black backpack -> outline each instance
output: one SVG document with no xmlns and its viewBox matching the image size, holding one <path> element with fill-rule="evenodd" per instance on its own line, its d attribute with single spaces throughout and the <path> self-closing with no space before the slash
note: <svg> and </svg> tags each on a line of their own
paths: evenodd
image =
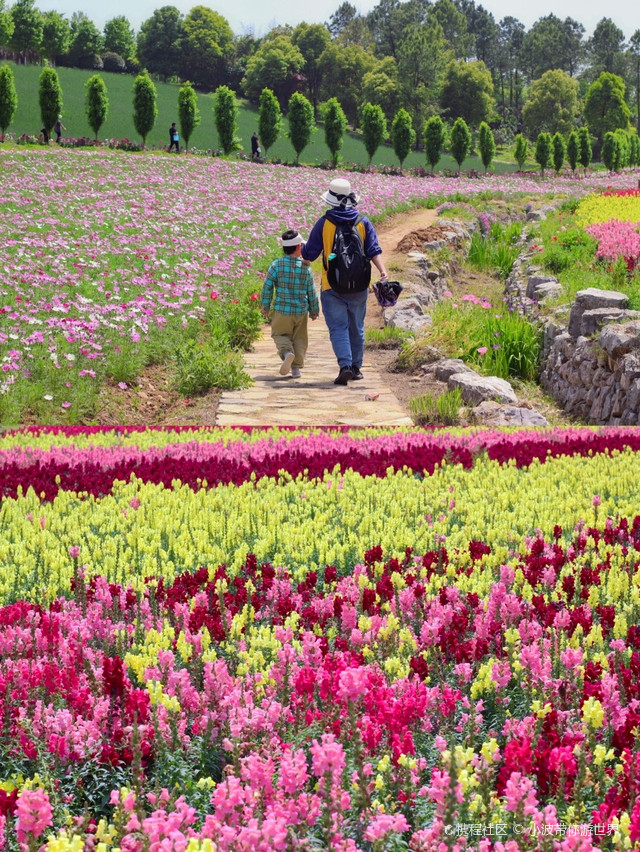
<svg viewBox="0 0 640 852">
<path fill-rule="evenodd" d="M 364 219 L 360 214 L 353 223 L 346 223 L 335 221 L 327 214 L 326 219 L 336 227 L 332 250 L 328 258 L 322 258 L 330 287 L 338 292 L 347 293 L 362 292 L 368 288 L 371 278 L 371 261 L 365 256 L 363 239 L 357 226 Z"/>
</svg>

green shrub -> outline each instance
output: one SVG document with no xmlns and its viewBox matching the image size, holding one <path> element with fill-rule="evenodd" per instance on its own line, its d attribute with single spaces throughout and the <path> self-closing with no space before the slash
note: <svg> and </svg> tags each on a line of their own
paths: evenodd
<svg viewBox="0 0 640 852">
<path fill-rule="evenodd" d="M 497 275 L 501 280 L 505 280 L 510 273 L 519 252 L 518 242 L 522 229 L 520 223 L 513 223 L 507 226 L 494 222 L 486 235 L 477 230 L 472 236 L 467 261 L 475 269 Z"/>
<path fill-rule="evenodd" d="M 409 400 L 409 412 L 417 425 L 457 425 L 460 420 L 460 409 L 462 405 L 461 389 L 457 388 L 436 396 L 430 393 Z"/>
<path fill-rule="evenodd" d="M 382 329 L 367 329 L 365 332 L 365 342 L 368 347 L 378 349 L 395 349 L 400 347 L 405 340 L 414 337 L 411 332 L 391 326 L 387 326 Z"/>
<path fill-rule="evenodd" d="M 230 299 L 219 298 L 210 302 L 207 311 L 207 323 L 212 339 L 224 348 L 240 351 L 248 351 L 260 333 L 262 325 L 262 316 L 260 310 L 260 303 L 256 293 L 252 292 L 247 288 L 239 288 L 237 297 Z"/>
<path fill-rule="evenodd" d="M 176 355 L 176 371 L 173 384 L 179 392 L 186 396 L 200 395 L 212 389 L 231 390 L 247 387 L 252 383 L 251 378 L 244 372 L 242 359 L 239 353 L 231 351 L 225 351 L 211 343 L 205 344 L 190 340 L 178 348 Z"/>
<path fill-rule="evenodd" d="M 493 310 L 485 311 L 474 344 L 468 353 L 467 360 L 476 363 L 486 375 L 495 375 L 502 378 L 517 377 L 527 380 L 537 379 L 542 337 L 541 329 L 527 318 L 515 311 L 505 311 L 497 313 Z"/>
</svg>

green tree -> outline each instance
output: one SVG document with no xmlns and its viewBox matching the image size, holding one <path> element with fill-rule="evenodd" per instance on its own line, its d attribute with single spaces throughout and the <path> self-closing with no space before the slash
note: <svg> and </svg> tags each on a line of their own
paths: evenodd
<svg viewBox="0 0 640 852">
<path fill-rule="evenodd" d="M 538 136 L 536 140 L 535 151 L 534 155 L 536 162 L 540 165 L 542 177 L 544 177 L 544 171 L 549 165 L 551 161 L 552 151 L 552 138 L 550 133 L 546 131 L 542 131 Z"/>
<path fill-rule="evenodd" d="M 432 116 L 426 121 L 424 131 L 424 138 L 426 157 L 427 162 L 430 164 L 432 173 L 440 160 L 446 136 L 446 131 L 445 126 L 440 116 Z"/>
<path fill-rule="evenodd" d="M 9 44 L 9 48 L 18 53 L 25 63 L 28 57 L 35 59 L 39 54 L 40 46 L 42 42 L 43 24 L 42 15 L 35 6 L 34 0 L 16 0 L 10 10 L 13 26 L 13 30 Z"/>
<path fill-rule="evenodd" d="M 610 172 L 617 171 L 617 163 L 619 159 L 619 145 L 613 132 L 610 131 L 605 134 L 603 141 L 601 153 L 601 160 Z"/>
<path fill-rule="evenodd" d="M 451 154 L 458 165 L 458 171 L 460 171 L 461 165 L 468 155 L 471 149 L 472 140 L 472 136 L 466 121 L 461 117 L 457 118 L 452 127 L 450 137 L 450 144 Z"/>
<path fill-rule="evenodd" d="M 629 134 L 626 130 L 618 129 L 614 133 L 617 146 L 616 171 L 619 171 L 629 165 L 630 157 L 630 139 Z"/>
<path fill-rule="evenodd" d="M 71 31 L 69 22 L 59 13 L 55 11 L 49 11 L 44 13 L 42 17 L 43 23 L 42 41 L 40 50 L 41 54 L 54 66 L 57 58 L 64 55 L 68 52 L 71 42 Z"/>
<path fill-rule="evenodd" d="M 578 94 L 578 83 L 565 72 L 561 70 L 549 70 L 531 84 L 522 113 L 523 122 L 529 133 L 534 136 L 543 131 L 566 134 L 574 128 L 580 109 Z"/>
<path fill-rule="evenodd" d="M 471 62 L 453 61 L 446 68 L 440 93 L 440 106 L 453 119 L 460 117 L 464 119 L 467 124 L 476 125 L 490 117 L 494 105 L 493 92 L 493 84 L 490 72 L 482 62 Z"/>
<path fill-rule="evenodd" d="M 345 114 L 337 98 L 331 98 L 325 103 L 322 111 L 324 123 L 325 137 L 325 141 L 330 152 L 333 166 L 336 167 L 338 164 L 347 122 Z"/>
<path fill-rule="evenodd" d="M 569 135 L 567 142 L 567 146 L 566 155 L 573 174 L 575 174 L 580 154 L 580 139 L 577 131 L 572 130 Z"/>
<path fill-rule="evenodd" d="M 521 172 L 528 156 L 529 143 L 527 138 L 520 132 L 515 138 L 514 156 L 519 167 Z"/>
<path fill-rule="evenodd" d="M 412 147 L 415 142 L 416 136 L 411 117 L 408 111 L 401 107 L 393 118 L 391 129 L 391 138 L 394 151 L 399 160 L 401 169 Z"/>
<path fill-rule="evenodd" d="M 608 72 L 603 72 L 589 88 L 585 98 L 584 117 L 591 133 L 601 142 L 607 132 L 612 132 L 619 128 L 627 129 L 629 125 L 630 111 L 625 99 L 625 84 L 621 77 Z"/>
<path fill-rule="evenodd" d="M 578 130 L 579 145 L 580 145 L 578 161 L 586 173 L 592 159 L 592 149 L 591 138 L 589 130 L 585 125 Z"/>
<path fill-rule="evenodd" d="M 42 124 L 49 135 L 62 110 L 62 92 L 57 72 L 54 68 L 47 67 L 42 70 L 39 79 L 39 102 Z"/>
<path fill-rule="evenodd" d="M 640 165 L 640 138 L 636 132 L 632 131 L 629 138 L 630 148 L 629 165 L 633 167 Z"/>
<path fill-rule="evenodd" d="M 131 62 L 136 58 L 136 40 L 134 31 L 128 19 L 124 16 L 120 15 L 109 20 L 105 23 L 103 31 L 104 45 L 104 51 L 111 52 L 117 54 L 123 58 L 127 64 Z"/>
<path fill-rule="evenodd" d="M 179 67 L 181 58 L 181 45 L 184 32 L 183 27 L 183 16 L 175 6 L 164 6 L 155 10 L 152 16 L 142 23 L 137 39 L 137 58 L 143 68 L 167 78 L 175 75 Z"/>
<path fill-rule="evenodd" d="M 103 41 L 101 33 L 93 22 L 82 12 L 76 12 L 72 15 L 70 28 L 71 32 L 71 42 L 68 55 L 70 63 L 79 67 L 92 68 L 97 66 L 96 58 L 103 52 Z"/>
<path fill-rule="evenodd" d="M 613 22 L 610 18 L 602 18 L 597 25 L 587 46 L 588 51 L 591 62 L 593 76 L 603 72 L 622 74 L 624 70 L 624 58 L 625 38 L 623 33 Z"/>
<path fill-rule="evenodd" d="M 216 128 L 221 147 L 226 156 L 238 148 L 237 129 L 238 103 L 234 92 L 228 86 L 220 85 L 215 92 L 214 116 Z"/>
<path fill-rule="evenodd" d="M 309 142 L 315 127 L 313 108 L 311 104 L 305 96 L 298 92 L 294 92 L 289 100 L 288 109 L 289 136 L 296 155 L 296 163 L 299 163 L 299 159 L 300 155 Z"/>
<path fill-rule="evenodd" d="M 584 53 L 584 45 L 583 41 L 584 27 L 576 21 L 567 17 L 564 22 L 552 13 L 539 19 L 526 34 L 522 43 L 521 53 L 523 65 L 531 79 L 537 79 L 550 70 L 561 70 L 573 76 L 581 64 Z"/>
<path fill-rule="evenodd" d="M 292 42 L 300 51 L 304 59 L 304 64 L 302 70 L 306 83 L 307 92 L 314 109 L 314 115 L 317 115 L 319 93 L 322 76 L 319 61 L 321 56 L 331 41 L 329 30 L 323 24 L 313 24 L 301 23 L 295 29 L 292 35 Z"/>
<path fill-rule="evenodd" d="M 433 113 L 445 69 L 453 57 L 453 52 L 445 38 L 441 24 L 435 16 L 431 16 L 427 22 L 406 32 L 398 48 L 398 76 L 401 81 L 401 94 L 400 105 L 404 106 L 411 114 L 414 127 L 422 131 L 427 117 Z"/>
<path fill-rule="evenodd" d="M 199 126 L 201 119 L 197 96 L 190 82 L 185 80 L 180 89 L 178 96 L 178 117 L 180 125 L 180 131 L 185 143 L 185 150 L 188 150 L 189 141 L 195 129 Z"/>
<path fill-rule="evenodd" d="M 401 94 L 396 67 L 389 67 L 391 63 L 395 66 L 395 60 L 391 57 L 387 57 L 385 61 L 377 65 L 374 70 L 367 72 L 364 76 L 362 82 L 362 94 L 363 102 L 379 105 L 384 114 L 395 114 L 400 105 Z"/>
<path fill-rule="evenodd" d="M 436 20 L 441 27 L 446 41 L 452 48 L 456 59 L 466 61 L 474 52 L 474 38 L 468 31 L 468 17 L 456 7 L 452 0 L 437 0 L 428 11 L 428 20 Z"/>
<path fill-rule="evenodd" d="M 276 96 L 282 109 L 286 105 L 297 84 L 297 78 L 304 65 L 304 59 L 301 52 L 292 42 L 290 37 L 283 34 L 264 41 L 253 55 L 247 60 L 246 73 L 242 81 L 242 87 L 247 97 L 253 101 L 258 101 L 263 88 L 270 88 Z"/>
<path fill-rule="evenodd" d="M 496 153 L 496 144 L 492 130 L 486 122 L 482 122 L 479 127 L 478 132 L 478 145 L 481 159 L 486 173 L 494 158 Z"/>
<path fill-rule="evenodd" d="M 557 132 L 552 136 L 552 158 L 555 171 L 559 173 L 563 167 L 566 153 L 566 144 L 564 138 L 561 133 Z"/>
<path fill-rule="evenodd" d="M 629 41 L 628 52 L 630 67 L 633 77 L 633 87 L 635 91 L 636 128 L 640 131 L 640 28 L 634 32 Z"/>
<path fill-rule="evenodd" d="M 14 29 L 14 25 L 11 10 L 6 7 L 5 0 L 0 0 L 0 47 L 8 47 L 11 41 Z"/>
<path fill-rule="evenodd" d="M 388 133 L 387 128 L 387 121 L 383 109 L 379 104 L 365 103 L 362 109 L 361 118 L 361 122 L 364 145 L 368 155 L 368 165 L 370 165 L 377 150 L 387 137 Z"/>
<path fill-rule="evenodd" d="M 86 90 L 86 101 L 85 101 L 87 120 L 95 135 L 97 141 L 99 131 L 107 116 L 109 105 L 109 101 L 106 86 L 101 76 L 97 74 L 89 78 L 85 84 Z"/>
<path fill-rule="evenodd" d="M 156 87 L 145 70 L 135 78 L 133 89 L 133 120 L 135 128 L 142 138 L 143 145 L 145 145 L 147 136 L 154 126 L 158 112 Z"/>
<path fill-rule="evenodd" d="M 4 136 L 13 119 L 18 103 L 18 99 L 13 71 L 7 64 L 0 67 L 0 131 Z"/>
<path fill-rule="evenodd" d="M 358 124 L 360 107 L 364 101 L 362 94 L 363 88 L 363 80 L 366 73 L 373 70 L 378 63 L 375 57 L 358 45 L 352 45 L 347 47 L 332 42 L 323 53 L 319 61 L 322 79 L 320 96 L 325 100 L 340 92 L 340 98 L 341 104 L 351 126 L 355 128 Z"/>
<path fill-rule="evenodd" d="M 520 106 L 520 98 L 522 87 L 522 78 L 520 54 L 525 32 L 525 26 L 513 16 L 507 16 L 500 21 L 495 60 L 495 74 L 499 87 L 500 112 L 504 120 L 508 115 L 514 115 L 518 113 Z"/>
<path fill-rule="evenodd" d="M 227 20 L 220 14 L 204 6 L 193 7 L 183 20 L 182 57 L 180 67 L 183 75 L 194 81 L 196 85 L 215 88 L 226 80 L 226 68 L 231 59 L 233 51 L 233 33 Z"/>
<path fill-rule="evenodd" d="M 277 98 L 271 89 L 264 88 L 261 93 L 259 103 L 259 123 L 258 128 L 259 138 L 265 152 L 265 158 L 268 151 L 275 143 L 283 127 L 283 120 L 281 108 Z"/>
</svg>

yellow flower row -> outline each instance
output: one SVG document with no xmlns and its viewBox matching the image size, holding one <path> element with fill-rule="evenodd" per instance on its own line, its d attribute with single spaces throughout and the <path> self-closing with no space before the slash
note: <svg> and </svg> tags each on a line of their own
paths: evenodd
<svg viewBox="0 0 640 852">
<path fill-rule="evenodd" d="M 621 221 L 640 222 L 640 196 L 631 195 L 620 196 L 588 195 L 581 200 L 576 210 L 576 223 L 583 227 L 598 223 L 606 222 L 613 219 Z"/>
</svg>

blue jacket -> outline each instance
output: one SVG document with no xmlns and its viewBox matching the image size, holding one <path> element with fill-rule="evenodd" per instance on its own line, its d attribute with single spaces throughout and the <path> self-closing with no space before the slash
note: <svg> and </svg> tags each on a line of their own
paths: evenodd
<svg viewBox="0 0 640 852">
<path fill-rule="evenodd" d="M 323 250 L 323 229 L 326 213 L 314 225 L 306 243 L 302 248 L 302 256 L 305 260 L 314 261 L 320 256 Z M 363 215 L 362 220 L 365 227 L 365 239 L 364 248 L 366 256 L 370 259 L 382 253 L 375 230 L 371 222 Z M 335 221 L 347 223 L 355 222 L 359 214 L 357 208 L 332 208 L 326 212 L 331 214 Z"/>
</svg>

